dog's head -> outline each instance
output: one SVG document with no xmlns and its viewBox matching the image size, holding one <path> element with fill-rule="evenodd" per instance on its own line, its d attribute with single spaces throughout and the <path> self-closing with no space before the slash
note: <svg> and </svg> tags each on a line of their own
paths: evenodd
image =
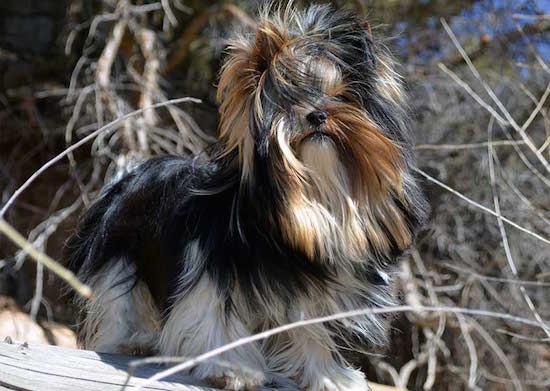
<svg viewBox="0 0 550 391">
<path fill-rule="evenodd" d="M 354 257 L 368 253 L 388 254 L 402 251 L 411 244 L 415 223 L 424 212 L 414 212 L 417 190 L 406 194 L 414 185 L 409 174 L 411 155 L 404 97 L 399 77 L 394 70 L 391 59 L 374 40 L 365 21 L 348 12 L 336 11 L 327 6 L 313 6 L 303 11 L 295 11 L 289 7 L 264 13 L 254 34 L 232 41 L 228 48 L 229 55 L 222 69 L 218 90 L 221 117 L 220 134 L 224 154 L 238 156 L 242 185 L 253 186 L 257 178 L 258 164 L 265 165 L 275 190 L 285 201 L 285 207 L 277 215 L 283 233 L 292 244 L 312 258 L 340 254 L 344 249 Z"/>
</svg>

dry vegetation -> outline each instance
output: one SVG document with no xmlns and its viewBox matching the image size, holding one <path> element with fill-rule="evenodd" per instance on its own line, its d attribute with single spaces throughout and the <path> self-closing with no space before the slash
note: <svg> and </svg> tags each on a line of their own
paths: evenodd
<svg viewBox="0 0 550 391">
<path fill-rule="evenodd" d="M 394 42 L 403 63 L 415 117 L 419 166 L 432 207 L 431 219 L 411 254 L 402 264 L 400 277 L 404 304 L 424 309 L 400 312 L 395 321 L 394 343 L 390 350 L 363 363 L 372 380 L 411 389 L 460 390 L 540 390 L 550 388 L 550 201 L 550 91 L 549 44 L 550 15 L 522 13 L 505 2 L 479 10 L 478 19 L 495 24 L 487 35 L 482 28 L 468 29 L 470 13 L 460 11 L 481 2 L 422 2 L 403 1 L 397 13 L 394 2 L 350 1 L 346 6 L 365 12 L 377 21 L 399 22 L 400 15 L 410 14 L 406 43 Z M 190 155 L 201 150 L 215 137 L 216 111 L 213 99 L 216 72 L 224 39 L 232 29 L 250 27 L 255 6 L 251 1 L 222 6 L 213 2 L 168 0 L 156 1 L 108 0 L 89 2 L 70 0 L 63 36 L 66 77 L 49 76 L 0 91 L 0 167 L 1 215 L 27 237 L 35 248 L 59 260 L 59 248 L 82 208 L 89 204 L 105 181 L 120 175 L 139 159 L 164 154 Z M 30 262 L 26 252 L 3 237 L 0 241 L 0 294 L 14 297 L 31 316 L 72 324 L 72 311 L 58 294 L 61 283 L 39 263 Z M 201 98 L 201 105 L 194 100 L 168 104 L 166 100 L 180 96 Z M 393 31 L 388 27 L 378 27 L 380 35 Z M 512 22 L 499 29 L 507 16 Z M 446 307 L 440 312 L 426 307 Z M 21 186 L 34 173 L 33 181 Z M 0 51 L 0 59 L 11 54 Z M 145 109 L 158 103 L 164 107 Z"/>
</svg>

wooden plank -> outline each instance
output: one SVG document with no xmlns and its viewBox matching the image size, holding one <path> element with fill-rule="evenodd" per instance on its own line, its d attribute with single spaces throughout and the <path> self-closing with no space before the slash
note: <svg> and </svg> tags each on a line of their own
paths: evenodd
<svg viewBox="0 0 550 391">
<path fill-rule="evenodd" d="M 150 377 L 164 368 L 158 365 L 148 365 L 140 366 L 128 383 L 126 383 L 128 365 L 135 357 L 64 348 L 55 346 L 13 343 L 0 341 L 0 391 L 9 390 L 40 391 L 122 391 L 125 383 L 129 391 L 134 386 L 141 385 Z M 215 391 L 216 389 L 208 387 L 191 377 L 182 375 L 173 375 L 162 381 L 156 382 L 144 389 L 150 391 Z M 370 383 L 371 391 L 401 391 L 401 389 Z M 297 391 L 296 387 L 286 387 L 278 391 Z M 277 391 L 272 388 L 263 388 L 257 391 Z"/>
<path fill-rule="evenodd" d="M 45 345 L 12 344 L 5 342 L 0 342 L 0 389 L 46 391 L 50 390 L 63 391 L 120 391 L 126 382 L 128 363 L 136 358 L 111 354 L 98 353 L 90 351 L 69 349 Z M 156 382 L 145 389 L 151 391 L 170 391 L 174 390 L 189 391 L 214 391 L 213 388 L 201 386 L 198 381 L 187 376 L 179 375 L 174 375 L 161 382 Z M 147 365 L 139 368 L 128 383 L 129 386 L 136 386 L 144 383 L 147 378 L 159 371 L 163 367 L 152 365 Z"/>
</svg>

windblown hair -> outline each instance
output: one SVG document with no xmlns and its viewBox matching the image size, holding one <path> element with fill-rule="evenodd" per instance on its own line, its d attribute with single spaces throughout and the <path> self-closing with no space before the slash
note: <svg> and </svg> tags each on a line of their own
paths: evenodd
<svg viewBox="0 0 550 391">
<path fill-rule="evenodd" d="M 149 350 L 163 354 L 193 356 L 247 335 L 306 317 L 316 317 L 347 310 L 393 304 L 392 275 L 398 258 L 409 248 L 427 213 L 426 202 L 410 170 L 414 163 L 405 96 L 390 56 L 374 39 L 362 18 L 324 6 L 313 6 L 301 12 L 289 7 L 265 11 L 255 33 L 231 41 L 217 88 L 220 107 L 220 135 L 209 156 L 191 158 L 165 157 L 148 160 L 122 179 L 106 187 L 94 205 L 86 212 L 78 229 L 67 243 L 67 258 L 80 277 L 95 288 L 94 300 L 79 303 L 83 316 L 81 339 L 87 348 L 106 351 Z M 349 367 L 338 352 L 338 344 L 360 337 L 372 344 L 386 343 L 387 319 L 366 315 L 288 332 L 262 343 L 238 348 L 221 357 L 236 366 L 231 370 L 208 363 L 197 366 L 192 373 L 201 378 L 223 380 L 225 386 L 238 390 L 287 376 L 309 390 L 366 390 L 363 374 Z M 256 370 L 255 377 L 241 368 Z"/>
<path fill-rule="evenodd" d="M 334 14 L 321 7 L 314 7 L 300 16 L 288 9 L 274 18 L 262 20 L 255 37 L 235 40 L 229 45 L 229 57 L 223 68 L 218 90 L 221 118 L 220 137 L 224 156 L 237 156 L 243 184 L 253 195 L 264 186 L 270 188 L 270 193 L 280 196 L 282 207 L 274 212 L 273 220 L 281 224 L 285 238 L 312 258 L 335 255 L 325 229 L 320 233 L 326 211 L 336 219 L 327 219 L 338 227 L 326 227 L 330 232 L 340 231 L 343 246 L 353 259 L 370 252 L 393 258 L 411 245 L 414 228 L 423 217 L 423 200 L 410 176 L 411 144 L 405 98 L 391 59 L 380 46 L 375 46 L 370 35 L 361 21 L 345 13 Z M 322 149 L 301 142 L 317 129 L 309 124 L 303 125 L 303 115 L 318 110 L 327 116 L 321 132 L 330 139 Z"/>
</svg>

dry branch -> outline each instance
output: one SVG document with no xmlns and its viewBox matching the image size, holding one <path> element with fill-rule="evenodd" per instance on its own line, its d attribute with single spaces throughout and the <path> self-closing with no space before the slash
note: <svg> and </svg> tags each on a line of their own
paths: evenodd
<svg viewBox="0 0 550 391">
<path fill-rule="evenodd" d="M 545 244 L 550 245 L 550 239 L 546 238 L 541 235 L 518 224 L 511 220 L 500 215 L 493 210 L 471 199 L 447 185 L 419 169 L 415 169 L 415 171 L 431 182 L 435 184 L 456 195 L 470 204 L 483 211 L 496 217 L 500 217 L 503 221 L 517 229 L 534 237 Z"/>
<path fill-rule="evenodd" d="M 239 20 L 243 25 L 254 26 L 255 22 L 241 9 L 237 6 L 233 4 L 228 4 L 221 6 L 215 6 L 208 9 L 198 16 L 194 18 L 187 28 L 181 35 L 175 44 L 173 49 L 170 54 L 166 65 L 163 71 L 165 75 L 169 74 L 176 69 L 179 65 L 185 61 L 189 53 L 189 46 L 203 28 L 209 23 L 211 19 L 217 16 L 225 14 L 232 16 Z"/>
<path fill-rule="evenodd" d="M 550 164 L 535 145 L 533 141 L 525 131 L 528 125 L 532 120 L 531 116 L 524 125 L 520 127 L 506 108 L 498 97 L 481 76 L 479 72 L 472 62 L 470 58 L 445 20 L 441 18 L 441 23 L 457 49 L 463 58 L 474 77 L 481 83 L 481 85 L 499 109 L 506 120 L 518 133 L 522 139 L 532 151 L 537 158 L 542 164 L 549 174 L 550 172 Z M 550 83 L 539 103 L 543 104 L 550 90 Z M 537 104 L 537 108 L 533 112 L 535 116 L 541 108 Z M 495 118 L 499 118 L 499 116 L 495 116 Z"/>
<path fill-rule="evenodd" d="M 0 218 L 0 232 L 7 236 L 12 241 L 37 262 L 44 265 L 75 289 L 75 291 L 84 297 L 89 298 L 92 294 L 91 288 L 80 282 L 72 272 L 62 266 L 46 255 L 40 252 L 10 225 L 5 220 Z"/>
<path fill-rule="evenodd" d="M 505 32 L 495 37 L 481 36 L 476 45 L 468 50 L 467 53 L 468 57 L 473 61 L 481 57 L 486 54 L 488 49 L 498 44 L 507 44 L 516 41 L 526 35 L 530 35 L 544 33 L 550 31 L 550 21 L 542 18 L 534 23 L 528 24 L 519 29 Z M 447 65 L 457 65 L 463 62 L 463 56 L 459 53 L 457 53 L 449 59 L 444 61 Z"/>
<path fill-rule="evenodd" d="M 4 205 L 0 211 L 0 218 L 2 218 L 7 211 L 23 191 L 27 189 L 42 173 L 75 150 L 104 132 L 112 131 L 117 125 L 132 117 L 139 115 L 147 110 L 151 110 L 154 109 L 179 103 L 187 102 L 200 103 L 200 100 L 194 98 L 184 97 L 185 98 L 174 99 L 155 104 L 151 106 L 130 112 L 116 119 L 104 126 L 96 130 L 69 147 L 47 162 L 30 176 L 13 194 Z"/>
<path fill-rule="evenodd" d="M 443 313 L 465 314 L 479 316 L 503 320 L 507 320 L 530 326 L 541 327 L 539 323 L 528 319 L 504 313 L 474 309 L 438 306 L 412 306 L 404 305 L 402 306 L 392 306 L 376 308 L 366 308 L 343 312 L 316 318 L 302 320 L 290 323 L 248 336 L 229 343 L 204 353 L 194 358 L 187 360 L 168 369 L 159 372 L 152 376 L 142 385 L 137 387 L 136 391 L 143 390 L 154 382 L 161 380 L 173 375 L 190 369 L 200 363 L 213 359 L 226 352 L 251 343 L 265 339 L 290 330 L 322 323 L 335 321 L 356 316 L 369 316 L 379 314 L 385 314 L 405 312 L 419 313 L 426 312 L 438 313 L 441 317 Z M 443 330 L 438 330 L 439 334 Z"/>
</svg>

